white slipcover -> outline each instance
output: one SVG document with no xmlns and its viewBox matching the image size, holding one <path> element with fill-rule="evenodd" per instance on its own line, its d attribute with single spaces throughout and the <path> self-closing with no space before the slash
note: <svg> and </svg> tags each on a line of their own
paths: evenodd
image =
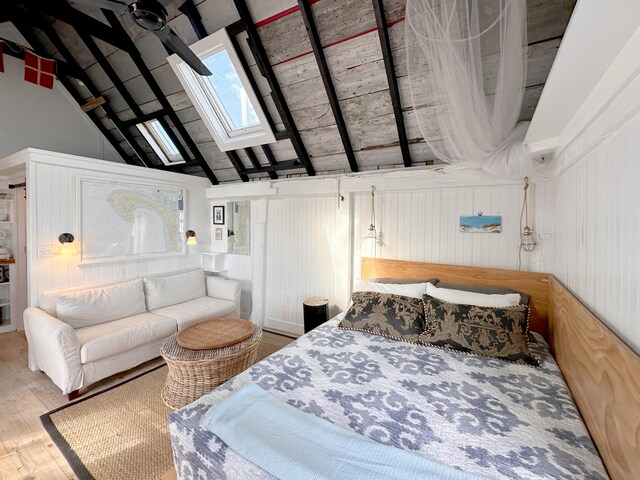
<svg viewBox="0 0 640 480">
<path fill-rule="evenodd" d="M 164 340 L 180 328 L 201 319 L 240 315 L 240 284 L 236 281 L 218 278 L 206 281 L 201 269 L 187 272 L 151 277 L 116 284 L 51 291 L 40 295 L 40 308 L 34 307 L 27 308 L 24 313 L 25 331 L 29 347 L 29 368 L 34 371 L 41 370 L 66 394 L 156 357 Z M 127 311 L 132 314 L 119 319 L 77 328 L 57 318 L 59 299 L 66 297 L 60 303 L 61 315 L 91 322 L 95 318 L 116 317 Z M 146 308 L 139 314 L 140 305 L 151 305 L 164 312 L 148 312 Z M 88 312 L 83 312 L 82 305 L 86 306 Z M 117 296 L 118 303 L 112 303 Z M 147 295 L 152 295 L 151 303 Z"/>
</svg>

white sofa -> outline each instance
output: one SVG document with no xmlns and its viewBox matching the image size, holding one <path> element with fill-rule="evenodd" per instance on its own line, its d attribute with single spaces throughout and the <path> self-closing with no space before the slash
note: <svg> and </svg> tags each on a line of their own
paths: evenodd
<svg viewBox="0 0 640 480">
<path fill-rule="evenodd" d="M 39 307 L 30 307 L 24 311 L 24 322 L 28 345 L 29 368 L 33 371 L 42 370 L 70 399 L 76 397 L 80 388 L 159 356 L 161 345 L 167 337 L 191 324 L 210 318 L 240 316 L 240 282 L 205 275 L 201 269 L 183 272 L 141 278 L 113 284 L 44 292 L 39 299 Z"/>
</svg>

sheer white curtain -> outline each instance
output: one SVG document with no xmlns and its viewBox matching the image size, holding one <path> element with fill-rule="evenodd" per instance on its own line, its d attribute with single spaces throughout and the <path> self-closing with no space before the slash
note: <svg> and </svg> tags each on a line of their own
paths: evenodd
<svg viewBox="0 0 640 480">
<path fill-rule="evenodd" d="M 480 168 L 498 176 L 521 177 L 528 172 L 530 164 L 523 146 L 523 140 L 529 123 L 516 124 L 520 113 L 526 78 L 527 45 L 526 26 L 526 0 L 406 0 L 406 29 L 407 65 L 414 110 L 423 136 L 437 157 L 447 163 Z"/>
</svg>

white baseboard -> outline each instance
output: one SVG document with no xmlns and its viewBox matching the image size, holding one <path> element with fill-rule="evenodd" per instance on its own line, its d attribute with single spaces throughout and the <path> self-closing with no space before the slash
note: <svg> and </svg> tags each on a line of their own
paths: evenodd
<svg viewBox="0 0 640 480">
<path fill-rule="evenodd" d="M 265 320 L 264 327 L 292 334 L 298 336 L 304 334 L 304 327 L 303 325 L 285 321 L 269 317 L 266 317 Z"/>
</svg>

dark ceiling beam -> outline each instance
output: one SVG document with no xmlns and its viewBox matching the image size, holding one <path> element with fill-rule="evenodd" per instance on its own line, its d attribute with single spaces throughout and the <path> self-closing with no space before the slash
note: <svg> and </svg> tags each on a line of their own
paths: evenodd
<svg viewBox="0 0 640 480">
<path fill-rule="evenodd" d="M 249 43 L 259 68 L 267 80 L 271 90 L 272 97 L 285 127 L 289 133 L 291 142 L 297 155 L 309 176 L 315 176 L 315 171 L 294 120 L 292 115 L 289 109 L 275 74 L 269 62 L 267 54 L 258 33 L 248 8 L 246 4 L 245 0 L 234 0 L 234 3 L 247 32 Z"/>
<path fill-rule="evenodd" d="M 128 153 L 124 150 L 118 141 L 114 138 L 98 116 L 96 110 L 92 110 L 86 113 L 96 127 L 109 142 L 126 163 L 136 165 L 130 157 Z M 36 53 L 42 56 L 47 56 L 46 52 L 34 34 L 32 34 L 27 24 L 22 20 L 12 17 L 12 21 L 18 29 L 23 37 L 29 42 Z M 58 79 L 69 93 L 79 105 L 85 104 L 85 100 L 77 91 L 69 78 L 65 76 L 59 75 Z"/>
<path fill-rule="evenodd" d="M 255 169 L 265 171 L 264 167 L 260 163 L 257 157 L 252 148 L 245 148 L 245 152 L 247 155 L 251 163 Z M 267 170 L 268 174 L 271 179 L 277 179 L 278 177 L 277 173 L 272 170 Z"/>
<path fill-rule="evenodd" d="M 398 134 L 403 162 L 405 167 L 411 167 L 412 163 L 400 97 L 399 89 L 396 76 L 394 63 L 385 14 L 383 0 L 372 0 L 373 6 L 385 68 Z"/>
<path fill-rule="evenodd" d="M 278 162 L 278 164 L 274 166 L 263 166 L 259 169 L 251 168 L 253 169 L 245 169 L 245 174 L 256 174 L 268 172 L 273 172 L 290 170 L 303 168 L 303 167 L 298 159 L 290 160 Z"/>
<path fill-rule="evenodd" d="M 24 49 L 28 47 L 0 37 L 0 40 L 5 44 L 6 48 L 3 49 L 3 53 L 12 57 L 23 60 L 24 58 Z M 55 61 L 56 75 L 62 75 L 78 79 L 81 73 L 62 60 L 54 59 Z M 44 54 L 45 57 L 49 58 L 51 56 Z"/>
<path fill-rule="evenodd" d="M 235 169 L 238 173 L 240 177 L 243 182 L 248 182 L 249 178 L 246 173 L 246 170 L 243 164 L 236 151 L 232 150 L 225 152 L 228 158 Z"/>
<path fill-rule="evenodd" d="M 269 145 L 262 145 L 262 149 L 265 155 L 270 166 L 274 167 L 279 164 L 276 160 L 274 155 Z"/>
<path fill-rule="evenodd" d="M 326 60 L 323 49 L 314 20 L 310 4 L 305 0 L 298 0 L 298 2 L 308 35 L 320 73 L 332 111 L 341 139 L 350 168 L 352 172 L 358 172 L 358 167 L 357 163 L 347 128 L 341 109 L 340 105 Z"/>
<path fill-rule="evenodd" d="M 122 50 L 127 50 L 127 45 L 115 30 L 102 22 L 74 8 L 66 2 L 51 2 L 48 0 L 39 0 L 35 2 L 41 10 L 61 21 L 75 28 L 80 29 L 93 36 Z"/>
<path fill-rule="evenodd" d="M 200 166 L 213 185 L 219 184 L 218 180 L 195 143 L 178 117 L 167 98 L 143 60 L 141 55 L 137 48 L 120 23 L 116 15 L 110 11 L 103 11 L 104 14 L 111 26 L 124 41 L 126 45 L 125 51 L 129 54 L 160 104 L 165 111 L 167 116 L 171 121 Z"/>
<path fill-rule="evenodd" d="M 30 11 L 24 21 L 35 26 L 43 32 L 67 63 L 82 72 L 79 79 L 96 99 L 101 96 L 101 92 L 95 86 L 89 77 L 81 68 L 73 56 L 62 41 L 57 33 L 48 22 L 39 16 L 37 12 Z M 107 103 L 101 107 L 135 152 L 144 166 L 150 166 L 152 163 L 148 156 L 136 141 L 130 134 L 127 129 L 120 126 L 117 115 Z M 125 161 L 131 164 L 129 156 L 125 156 Z"/>
<path fill-rule="evenodd" d="M 156 111 L 146 114 L 142 114 L 128 120 L 122 121 L 120 122 L 122 126 L 130 127 L 138 124 L 157 119 L 161 117 L 166 114 L 164 110 L 160 109 L 161 110 Z"/>
<path fill-rule="evenodd" d="M 186 15 L 190 22 L 199 39 L 206 37 L 208 35 L 204 26 L 202 22 L 202 19 L 193 0 L 187 0 L 178 8 L 182 13 Z"/>
</svg>

